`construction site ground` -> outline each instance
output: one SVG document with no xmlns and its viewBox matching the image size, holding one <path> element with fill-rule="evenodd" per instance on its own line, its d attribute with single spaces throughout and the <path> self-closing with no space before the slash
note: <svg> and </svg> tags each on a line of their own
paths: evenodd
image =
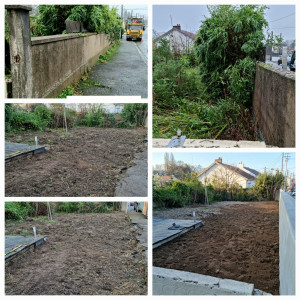
<svg viewBox="0 0 300 300">
<path fill-rule="evenodd" d="M 146 249 L 137 240 L 142 230 L 138 227 L 131 224 L 128 216 L 120 211 L 110 213 L 72 214 L 54 215 L 52 222 L 46 218 L 29 218 L 25 221 L 19 222 L 10 221 L 5 224 L 7 235 L 20 235 L 32 232 L 32 227 L 36 226 L 38 233 L 47 236 L 46 242 L 32 250 L 20 254 L 5 265 L 5 294 L 10 295 L 134 295 L 147 295 L 147 260 L 144 252 Z"/>
<path fill-rule="evenodd" d="M 16 196 L 114 196 L 117 184 L 131 166 L 136 165 L 133 161 L 137 154 L 146 150 L 147 146 L 145 139 L 147 132 L 146 128 L 131 129 L 109 128 L 89 128 L 78 128 L 69 130 L 67 133 L 61 130 L 50 130 L 42 132 L 34 132 L 26 131 L 7 136 L 5 141 L 29 144 L 33 144 L 36 135 L 40 145 L 46 145 L 48 150 L 45 152 L 35 155 L 30 154 L 16 158 L 5 164 L 5 196 Z"/>
<path fill-rule="evenodd" d="M 191 231 L 153 250 L 153 265 L 159 267 L 179 270 L 217 277 L 235 280 L 254 284 L 255 288 L 275 295 L 279 295 L 279 234 L 278 230 L 279 222 L 279 203 L 275 201 L 266 201 L 262 202 L 222 202 L 207 206 L 196 206 L 182 208 L 159 210 L 154 210 L 153 218 L 193 219 L 193 211 L 196 211 L 197 218 L 205 222 L 204 226 Z"/>
</svg>

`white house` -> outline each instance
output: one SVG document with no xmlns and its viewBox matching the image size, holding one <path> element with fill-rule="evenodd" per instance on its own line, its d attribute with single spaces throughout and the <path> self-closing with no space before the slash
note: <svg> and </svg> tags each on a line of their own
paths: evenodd
<svg viewBox="0 0 300 300">
<path fill-rule="evenodd" d="M 237 184 L 243 188 L 249 188 L 255 185 L 255 179 L 259 173 L 255 170 L 244 166 L 242 162 L 235 167 L 227 164 L 222 163 L 222 158 L 217 158 L 215 162 L 199 174 L 198 180 L 205 185 L 212 184 L 215 182 L 220 182 L 228 186 Z"/>
<path fill-rule="evenodd" d="M 155 43 L 159 43 L 159 40 L 164 39 L 165 39 L 169 40 L 172 51 L 176 53 L 189 52 L 190 49 L 196 37 L 196 34 L 183 30 L 181 30 L 181 26 L 182 25 L 178 24 L 175 26 L 173 26 L 173 28 L 167 32 L 157 37 L 152 41 Z"/>
</svg>

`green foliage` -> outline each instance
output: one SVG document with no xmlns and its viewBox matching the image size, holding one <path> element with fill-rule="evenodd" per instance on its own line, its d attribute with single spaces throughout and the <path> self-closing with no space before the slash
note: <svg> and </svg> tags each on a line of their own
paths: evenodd
<svg viewBox="0 0 300 300">
<path fill-rule="evenodd" d="M 121 113 L 122 121 L 123 119 L 123 124 L 127 127 L 134 127 L 132 126 L 140 127 L 145 125 L 146 118 L 148 113 L 147 108 L 148 107 L 147 103 L 136 103 L 130 104 L 132 103 L 126 103 Z"/>
<path fill-rule="evenodd" d="M 97 62 L 100 63 L 102 63 L 110 61 L 112 57 L 116 54 L 121 44 L 119 43 L 121 42 L 115 42 L 115 43 L 109 50 L 108 49 L 104 55 L 100 55 Z"/>
<path fill-rule="evenodd" d="M 209 89 L 213 99 L 224 98 L 228 98 L 240 104 L 251 105 L 251 100 L 250 96 L 254 86 L 255 63 L 259 58 L 261 52 L 264 48 L 264 31 L 267 27 L 267 22 L 264 16 L 266 6 L 252 5 L 216 5 L 208 7 L 211 16 L 202 22 L 194 44 L 200 70 L 202 75 L 201 80 Z M 244 94 L 240 91 L 246 87 L 246 91 Z M 238 80 L 238 75 L 241 81 Z"/>
<path fill-rule="evenodd" d="M 262 199 L 265 200 L 275 200 L 275 197 L 276 193 L 281 187 L 284 183 L 285 179 L 283 174 L 280 172 L 276 172 L 275 176 L 271 173 L 264 172 L 264 173 L 259 174 L 255 181 L 255 184 L 253 188 L 254 193 Z"/>
<path fill-rule="evenodd" d="M 65 109 L 67 126 L 71 128 L 75 126 L 100 127 L 107 128 L 129 128 L 143 126 L 145 125 L 147 114 L 147 104 L 141 103 L 143 104 L 125 104 L 121 114 L 115 113 L 108 113 L 102 106 L 96 105 L 88 110 L 79 113 L 72 109 L 68 108 Z M 48 108 L 43 104 L 33 105 L 28 108 L 24 109 L 18 106 L 14 106 L 10 104 L 5 104 L 5 128 L 7 132 L 13 131 L 36 130 L 34 131 L 44 130 L 46 127 L 56 129 L 61 128 L 65 128 L 64 104 L 54 103 Z"/>
<path fill-rule="evenodd" d="M 109 34 L 111 40 L 114 41 L 119 40 L 122 27 L 121 18 L 119 17 L 115 8 L 110 9 L 108 5 L 39 5 L 39 16 L 31 19 L 31 28 L 33 36 L 50 35 L 61 34 L 65 32 L 65 21 L 80 21 L 89 32 L 104 33 Z"/>
<path fill-rule="evenodd" d="M 13 131 L 36 130 L 42 130 L 50 124 L 52 120 L 51 116 L 52 112 L 46 106 L 42 104 L 36 105 L 33 112 L 30 112 L 14 106 L 6 104 L 5 108 L 6 128 L 7 131 L 13 130 Z"/>
<path fill-rule="evenodd" d="M 251 114 L 249 109 L 242 107 L 236 103 L 231 103 L 225 100 L 220 99 L 216 104 L 209 104 L 204 100 L 199 99 L 192 101 L 186 98 L 182 98 L 176 110 L 160 110 L 160 113 L 153 114 L 153 137 L 157 138 L 161 137 L 166 138 L 170 138 L 175 135 L 178 128 L 189 138 L 204 139 L 231 139 L 242 140 L 240 139 L 252 140 L 256 137 L 256 133 L 253 120 L 251 120 Z"/>
<path fill-rule="evenodd" d="M 179 128 L 187 138 L 208 139 L 253 140 L 259 139 L 256 125 L 251 114 L 252 93 L 254 87 L 255 65 L 269 40 L 265 41 L 264 32 L 268 25 L 264 16 L 265 6 L 253 5 L 216 5 L 208 7 L 211 15 L 203 21 L 197 34 L 193 49 L 187 54 L 178 56 L 171 52 L 168 40 L 160 40 L 158 44 L 153 46 L 153 137 L 158 138 L 171 138 Z"/>
<path fill-rule="evenodd" d="M 29 202 L 5 202 L 5 219 L 20 220 L 22 220 L 27 216 L 33 212 L 32 206 L 31 206 Z"/>
<path fill-rule="evenodd" d="M 13 105 L 11 103 L 7 103 L 6 105 L 5 103 L 5 131 L 9 131 L 11 128 L 11 123 L 13 115 Z"/>
<path fill-rule="evenodd" d="M 86 114 L 82 120 L 81 121 L 81 125 L 84 125 L 90 127 L 103 127 L 103 126 L 105 122 L 105 112 L 103 108 L 101 107 L 97 107 L 92 111 Z"/>
<path fill-rule="evenodd" d="M 61 202 L 57 203 L 55 208 L 55 212 L 66 213 L 108 213 L 120 209 L 120 205 L 119 203 L 109 202 Z"/>
<path fill-rule="evenodd" d="M 65 88 L 60 94 L 57 98 L 67 98 L 67 96 L 73 96 L 75 95 L 75 91 L 74 87 L 70 86 L 69 86 Z"/>
</svg>

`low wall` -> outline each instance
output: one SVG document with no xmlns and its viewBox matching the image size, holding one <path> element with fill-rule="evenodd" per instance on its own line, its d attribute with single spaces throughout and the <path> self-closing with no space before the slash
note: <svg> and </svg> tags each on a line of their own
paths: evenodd
<svg viewBox="0 0 300 300">
<path fill-rule="evenodd" d="M 280 295 L 295 295 L 295 199 L 286 193 L 281 190 L 279 201 L 279 261 L 280 291 Z"/>
<path fill-rule="evenodd" d="M 276 68 L 264 63 L 257 63 L 256 68 L 255 87 L 253 97 L 253 105 L 254 115 L 265 140 L 267 145 L 282 147 L 295 147 L 295 73 Z"/>
<path fill-rule="evenodd" d="M 104 53 L 110 48 L 111 44 L 106 34 L 98 34 L 94 33 L 82 34 L 67 34 L 51 36 L 35 37 L 31 39 L 32 58 L 33 98 L 57 97 L 61 91 L 72 83 L 79 80 L 86 71 L 97 62 L 99 55 Z"/>
</svg>

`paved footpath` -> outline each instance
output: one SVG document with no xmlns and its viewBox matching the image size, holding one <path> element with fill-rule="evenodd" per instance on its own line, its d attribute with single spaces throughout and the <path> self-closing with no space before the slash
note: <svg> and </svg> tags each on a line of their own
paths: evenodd
<svg viewBox="0 0 300 300">
<path fill-rule="evenodd" d="M 135 165 L 129 168 L 125 174 L 120 180 L 117 185 L 115 193 L 115 197 L 147 197 L 148 185 L 148 174 L 147 153 L 147 149 L 142 152 L 135 154 L 134 161 Z"/>
<path fill-rule="evenodd" d="M 100 84 L 102 86 L 91 86 L 83 88 L 83 95 L 97 96 L 101 95 L 139 96 L 146 99 L 148 95 L 148 81 L 147 60 L 138 42 L 130 41 L 126 41 L 124 36 L 117 53 L 113 56 L 111 60 L 105 63 L 101 63 L 93 67 L 88 78 Z"/>
</svg>

